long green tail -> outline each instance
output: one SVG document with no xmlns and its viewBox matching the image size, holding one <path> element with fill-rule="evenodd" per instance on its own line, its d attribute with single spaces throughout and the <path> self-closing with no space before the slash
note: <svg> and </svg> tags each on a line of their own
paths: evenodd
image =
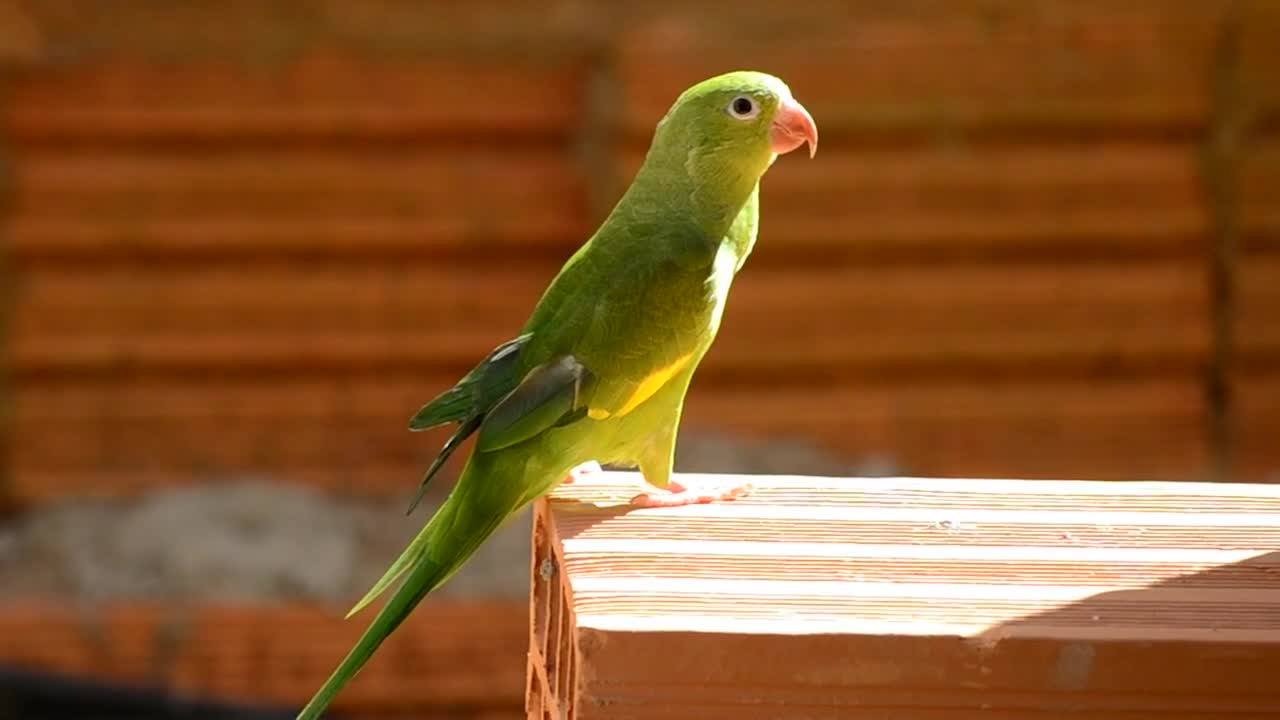
<svg viewBox="0 0 1280 720">
<path fill-rule="evenodd" d="M 320 689 L 298 715 L 298 720 L 317 720 L 337 694 L 360 670 L 384 641 L 405 619 L 426 595 L 444 583 L 472 554 L 487 537 L 509 516 L 511 512 L 477 513 L 474 500 L 466 490 L 474 487 L 473 468 L 468 467 L 448 499 L 384 575 L 348 614 L 347 618 L 365 607 L 407 570 L 408 574 L 351 650 Z"/>
</svg>

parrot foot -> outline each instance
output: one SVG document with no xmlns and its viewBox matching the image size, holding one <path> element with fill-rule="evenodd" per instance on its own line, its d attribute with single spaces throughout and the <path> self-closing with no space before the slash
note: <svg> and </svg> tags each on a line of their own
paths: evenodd
<svg viewBox="0 0 1280 720">
<path fill-rule="evenodd" d="M 721 501 L 731 501 L 745 496 L 753 492 L 753 487 L 746 483 L 731 486 L 719 485 L 688 487 L 675 481 L 670 481 L 666 489 L 642 493 L 631 498 L 631 504 L 639 507 L 656 508 L 711 503 Z"/>
<path fill-rule="evenodd" d="M 585 476 L 603 472 L 602 466 L 597 461 L 589 461 L 571 469 L 566 477 L 561 484 L 571 484 Z"/>
</svg>

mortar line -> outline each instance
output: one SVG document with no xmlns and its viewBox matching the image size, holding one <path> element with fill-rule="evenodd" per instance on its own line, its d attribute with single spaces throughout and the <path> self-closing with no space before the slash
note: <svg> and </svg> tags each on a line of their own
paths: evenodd
<svg viewBox="0 0 1280 720">
<path fill-rule="evenodd" d="M 1235 285 L 1239 237 L 1238 176 L 1241 143 L 1244 139 L 1246 117 L 1239 89 L 1239 58 L 1240 12 L 1239 3 L 1234 1 L 1227 5 L 1221 19 L 1209 77 L 1210 111 L 1208 130 L 1202 150 L 1201 174 L 1209 205 L 1210 234 L 1207 250 L 1207 279 L 1210 308 L 1210 356 L 1205 370 L 1206 430 L 1211 479 L 1218 481 L 1231 480 L 1234 456 L 1232 421 L 1234 405 L 1231 378 L 1233 360 L 1236 304 Z"/>
</svg>

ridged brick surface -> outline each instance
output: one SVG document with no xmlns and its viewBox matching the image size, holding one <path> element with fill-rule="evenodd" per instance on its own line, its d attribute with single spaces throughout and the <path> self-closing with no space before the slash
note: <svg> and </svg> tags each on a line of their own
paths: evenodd
<svg viewBox="0 0 1280 720">
<path fill-rule="evenodd" d="M 631 473 L 609 473 L 563 488 L 540 507 L 535 533 L 533 641 L 528 705 L 531 719 L 766 718 L 954 718 L 1047 719 L 1073 709 L 1106 719 L 1276 717 L 1280 703 L 1280 487 L 1214 484 L 752 477 L 757 492 L 738 502 L 641 511 L 621 505 L 639 489 Z"/>
</svg>

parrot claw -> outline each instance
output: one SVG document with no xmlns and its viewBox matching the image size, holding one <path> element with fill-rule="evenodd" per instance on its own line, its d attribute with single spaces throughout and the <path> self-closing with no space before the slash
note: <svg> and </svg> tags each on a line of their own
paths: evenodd
<svg viewBox="0 0 1280 720">
<path fill-rule="evenodd" d="M 571 469 L 561 484 L 571 484 L 585 476 L 603 472 L 602 466 L 597 461 L 589 461 Z"/>
<path fill-rule="evenodd" d="M 673 507 L 694 504 L 702 504 L 723 501 L 730 501 L 749 495 L 754 488 L 749 484 L 730 486 L 710 486 L 689 488 L 675 481 L 671 481 L 665 490 L 659 490 L 638 494 L 630 500 L 631 504 L 640 507 L 650 508 L 663 507 Z"/>
</svg>

